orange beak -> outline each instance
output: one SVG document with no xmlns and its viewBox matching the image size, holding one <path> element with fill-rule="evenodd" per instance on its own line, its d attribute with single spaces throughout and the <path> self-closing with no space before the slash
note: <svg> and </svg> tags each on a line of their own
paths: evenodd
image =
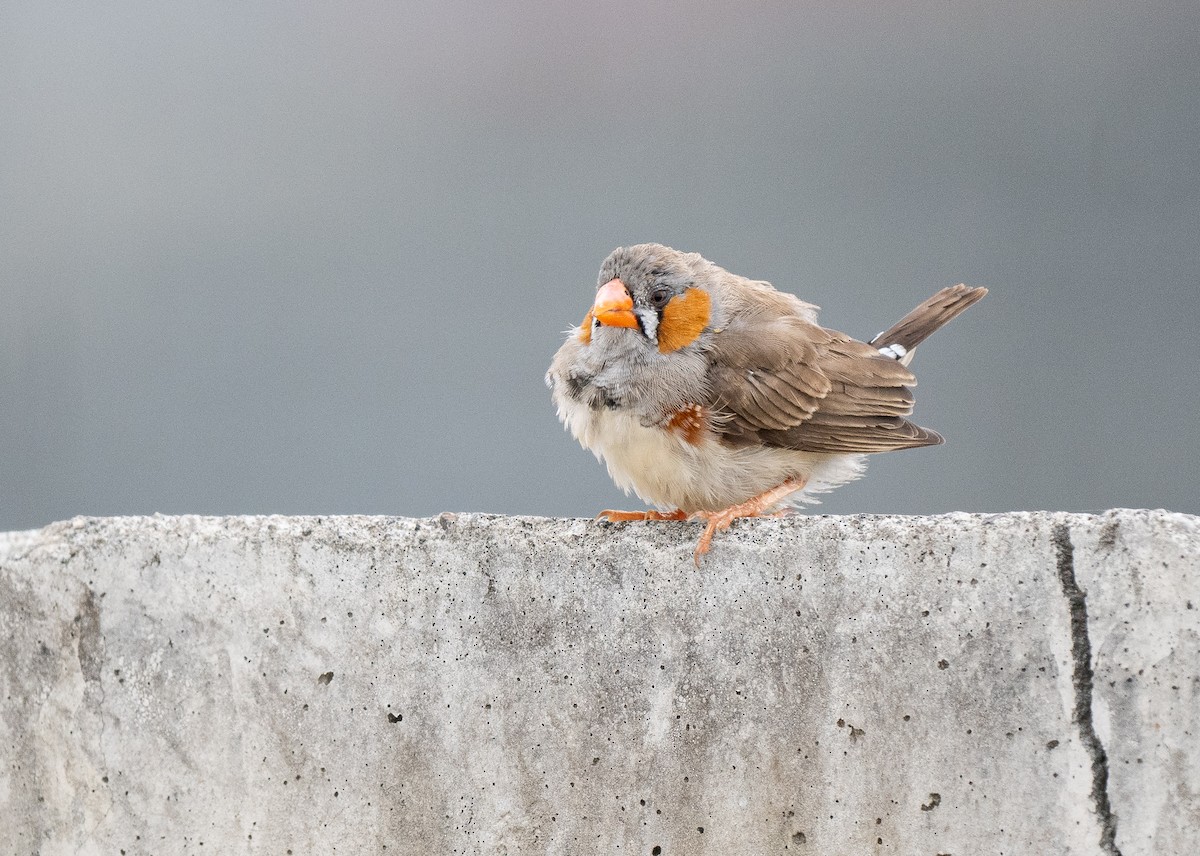
<svg viewBox="0 0 1200 856">
<path fill-rule="evenodd" d="M 638 328 L 640 324 L 632 310 L 633 301 L 624 283 L 618 278 L 614 278 L 598 290 L 592 310 L 592 316 L 603 325 L 619 327 Z"/>
</svg>

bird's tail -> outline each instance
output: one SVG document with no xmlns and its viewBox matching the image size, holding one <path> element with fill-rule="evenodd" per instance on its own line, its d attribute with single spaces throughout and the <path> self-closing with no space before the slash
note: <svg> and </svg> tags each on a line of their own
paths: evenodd
<svg viewBox="0 0 1200 856">
<path fill-rule="evenodd" d="M 914 349 L 934 332 L 956 317 L 987 294 L 987 289 L 959 284 L 941 290 L 923 302 L 890 328 L 874 337 L 869 343 L 877 347 L 883 355 L 891 357 L 906 365 L 911 361 Z"/>
</svg>

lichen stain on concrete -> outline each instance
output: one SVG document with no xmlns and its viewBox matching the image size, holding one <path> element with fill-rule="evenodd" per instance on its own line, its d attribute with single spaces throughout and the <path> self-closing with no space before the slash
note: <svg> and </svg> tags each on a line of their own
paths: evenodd
<svg viewBox="0 0 1200 856">
<path fill-rule="evenodd" d="M 82 676 L 89 685 L 99 685 L 104 658 L 104 642 L 101 630 L 100 612 L 96 599 L 94 590 L 90 587 L 84 587 L 84 594 L 73 622 L 73 633 L 76 637 L 75 646 Z"/>
</svg>

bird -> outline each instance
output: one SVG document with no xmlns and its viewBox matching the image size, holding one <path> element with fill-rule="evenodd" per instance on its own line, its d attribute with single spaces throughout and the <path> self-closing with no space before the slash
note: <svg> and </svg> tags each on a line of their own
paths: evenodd
<svg viewBox="0 0 1200 856">
<path fill-rule="evenodd" d="M 908 367 L 919 343 L 986 295 L 988 289 L 960 284 L 938 291 L 885 331 L 864 342 L 818 324 L 818 307 L 765 282 L 736 275 L 694 252 L 682 252 L 662 244 L 646 243 L 615 249 L 601 265 L 593 304 L 554 356 L 545 378 L 560 421 L 577 441 L 604 463 L 617 486 L 654 507 L 644 511 L 601 510 L 596 519 L 609 521 L 690 520 L 707 523 L 692 556 L 698 568 L 715 535 L 741 517 L 780 516 L 863 474 L 867 454 L 942 444 L 943 436 L 910 421 L 916 379 Z"/>
</svg>

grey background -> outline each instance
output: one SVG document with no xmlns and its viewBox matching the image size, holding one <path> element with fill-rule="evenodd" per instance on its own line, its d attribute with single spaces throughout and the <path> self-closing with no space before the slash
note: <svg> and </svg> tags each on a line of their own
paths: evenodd
<svg viewBox="0 0 1200 856">
<path fill-rule="evenodd" d="M 1200 351 L 1194 334 L 1200 317 L 1200 4 L 1185 2 L 949 2 L 866 4 L 265 3 L 184 5 L 122 1 L 101 7 L 40 2 L 0 3 L 0 529 L 31 527 L 76 514 L 279 512 L 429 514 L 448 509 L 567 515 L 634 506 L 558 425 L 541 377 L 565 330 L 586 312 L 600 261 L 616 245 L 658 239 L 820 303 L 825 325 L 868 338 L 937 288 L 960 281 L 990 286 L 991 295 L 922 348 L 916 421 L 944 432 L 947 446 L 875 457 L 866 479 L 834 493 L 819 510 L 842 513 L 1150 506 L 1200 513 Z"/>
</svg>

